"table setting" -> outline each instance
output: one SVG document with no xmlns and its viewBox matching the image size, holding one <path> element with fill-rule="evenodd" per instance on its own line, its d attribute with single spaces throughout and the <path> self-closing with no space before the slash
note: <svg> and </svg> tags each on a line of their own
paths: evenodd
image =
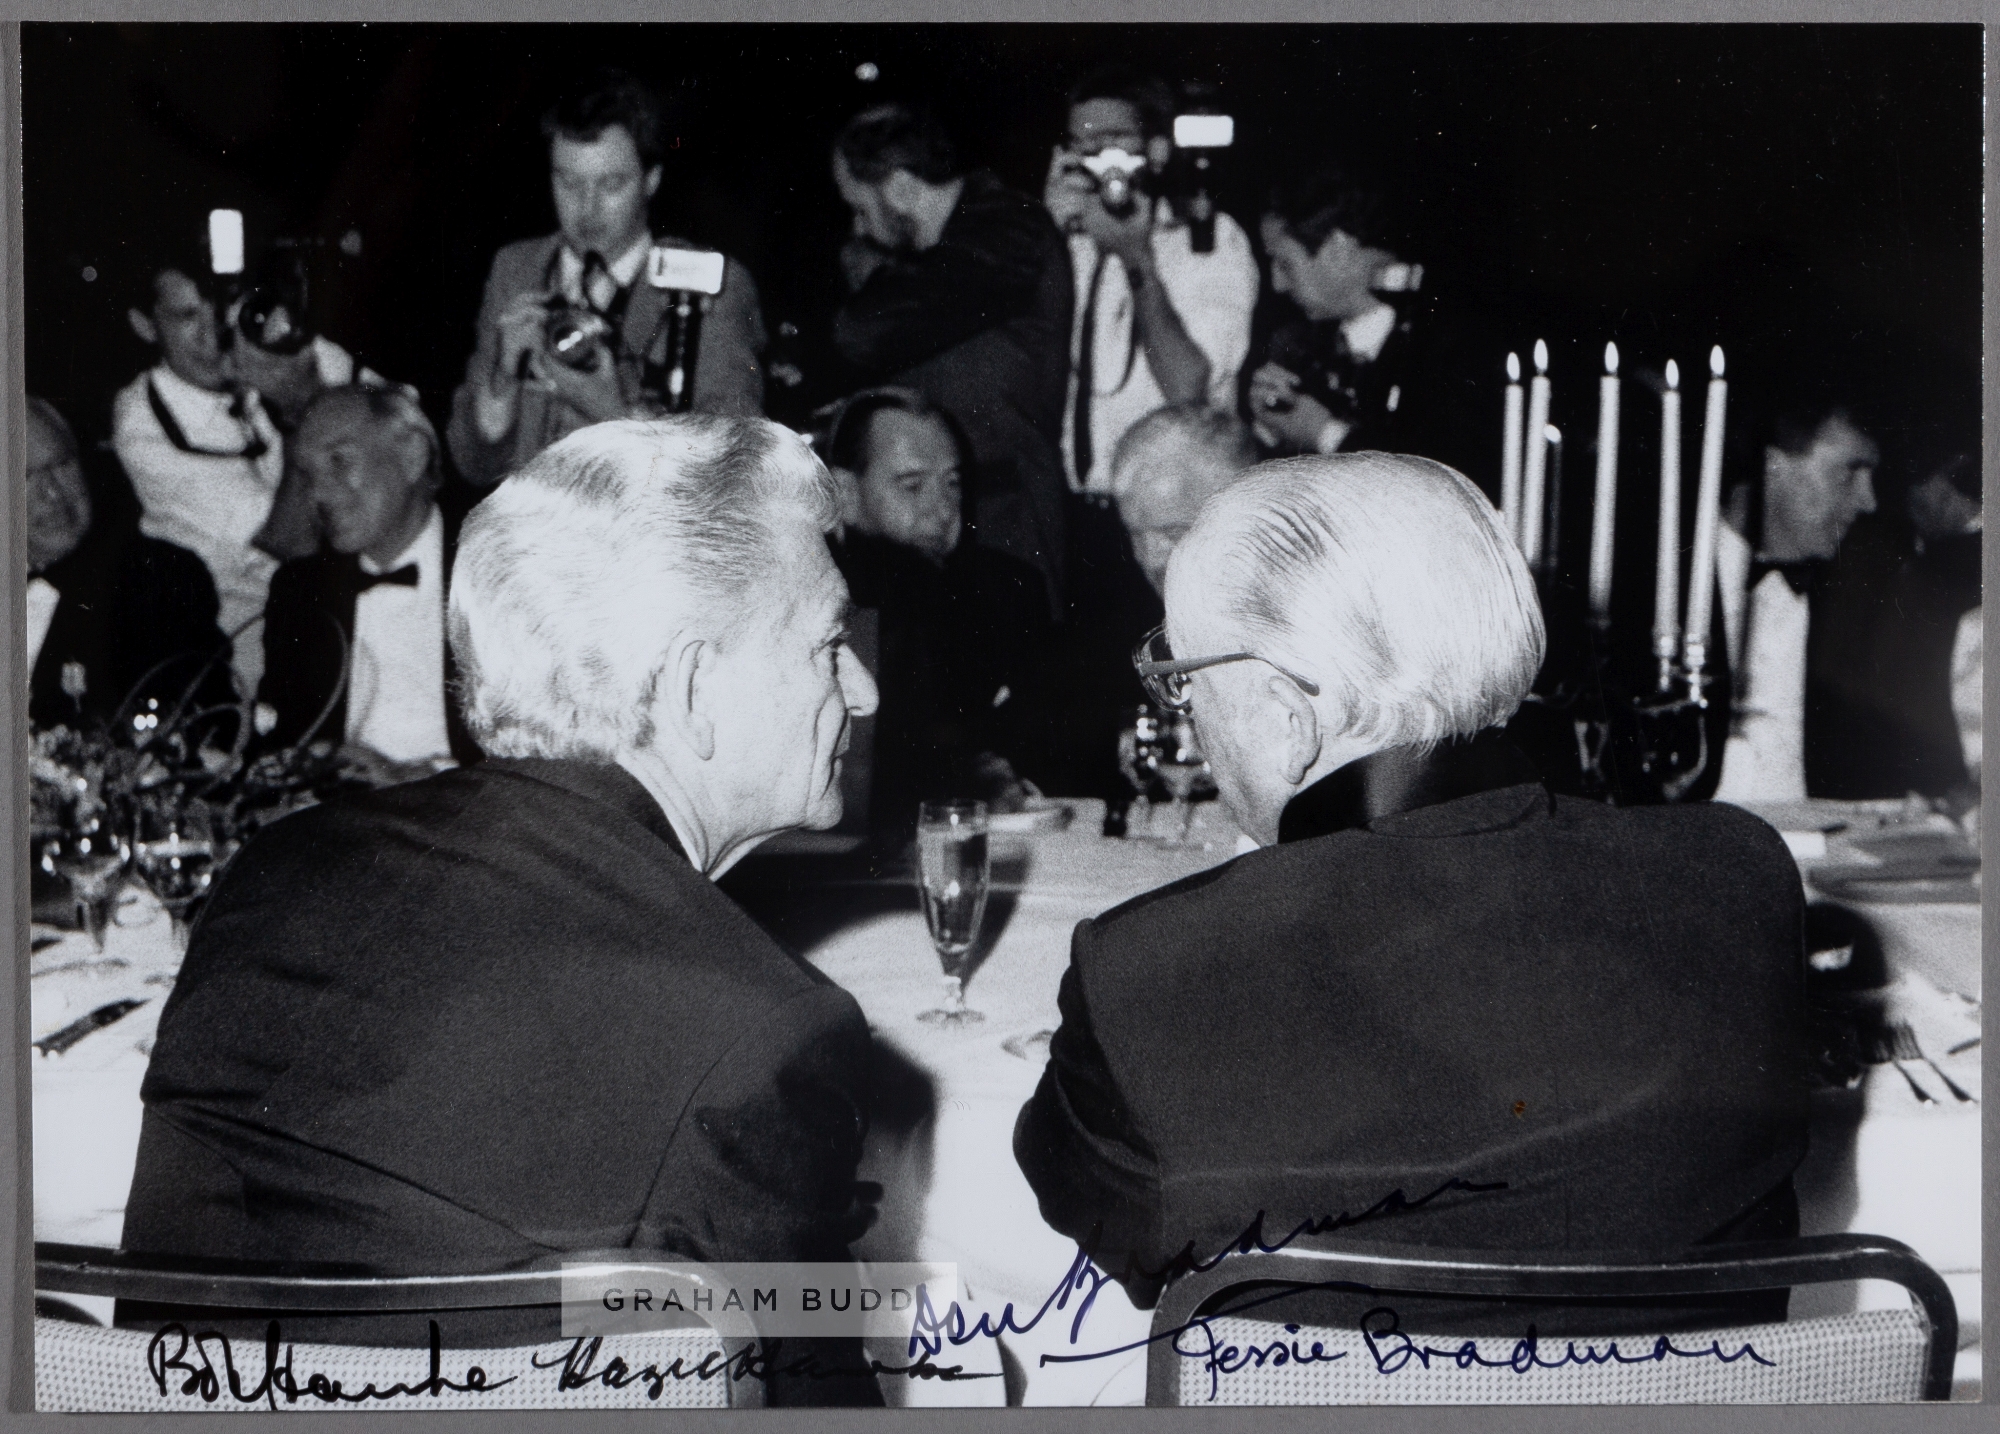
<svg viewBox="0 0 2000 1434">
<path fill-rule="evenodd" d="M 1108 836 L 1101 800 L 1057 800 L 1018 821 L 963 803 L 928 808 L 908 854 L 773 851 L 747 860 L 725 885 L 777 938 L 857 998 L 877 1040 L 877 1108 L 859 1176 L 884 1187 L 879 1219 L 855 1249 L 862 1259 L 956 1262 L 968 1320 L 999 1324 L 1008 1305 L 1030 1332 L 948 1345 L 930 1361 L 992 1377 L 954 1382 L 895 1380 L 889 1397 L 907 1405 L 1124 1402 L 1143 1392 L 1141 1357 L 1041 1366 L 1041 1354 L 1116 1347 L 1146 1337 L 1148 1318 L 1111 1285 L 1098 1293 L 1078 1346 L 1067 1344 L 1075 1303 L 1032 1321 L 1073 1266 L 1075 1245 L 1046 1226 L 1012 1155 L 1013 1121 L 1041 1078 L 1075 924 L 1145 892 L 1230 859 L 1248 846 L 1215 800 L 1161 806 L 1122 837 Z M 1855 884 L 1855 867 L 1905 871 L 1932 882 L 1940 850 L 1956 881 L 1975 881 L 1942 818 L 1890 804 L 1812 804 L 1764 814 L 1786 833 L 1816 912 L 1846 913 L 1851 926 L 1820 926 L 1813 978 L 1851 1018 L 1847 1063 L 1814 1093 L 1812 1148 L 1797 1178 L 1805 1234 L 1852 1229 L 1904 1239 L 1947 1278 L 1959 1303 L 1968 1368 L 1976 1373 L 1979 1323 L 1980 1005 L 1977 904 L 1895 900 L 1891 880 Z M 36 1239 L 116 1246 L 138 1138 L 141 1084 L 156 1022 L 181 956 L 171 912 L 147 885 L 124 885 L 98 932 L 35 927 L 29 961 L 35 1148 Z M 1825 885 L 1875 899 L 1834 903 L 1820 888 Z M 907 1363 L 907 1350 L 883 1348 L 876 1357 Z"/>
</svg>

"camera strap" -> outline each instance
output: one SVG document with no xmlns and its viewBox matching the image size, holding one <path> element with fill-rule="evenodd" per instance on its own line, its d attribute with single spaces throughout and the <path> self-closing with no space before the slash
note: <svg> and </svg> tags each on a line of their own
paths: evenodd
<svg viewBox="0 0 2000 1434">
<path fill-rule="evenodd" d="M 232 451 L 206 448 L 193 443 L 159 391 L 152 377 L 148 376 L 146 384 L 149 405 L 169 442 L 179 451 L 193 455 L 221 458 L 240 458 L 254 461 L 268 452 L 268 445 L 246 418 L 242 419 L 248 431 L 243 449 Z"/>
</svg>

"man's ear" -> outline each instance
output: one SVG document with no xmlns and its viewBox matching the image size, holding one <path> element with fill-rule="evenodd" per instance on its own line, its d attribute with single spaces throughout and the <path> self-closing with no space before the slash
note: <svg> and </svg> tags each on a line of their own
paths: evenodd
<svg viewBox="0 0 2000 1434">
<path fill-rule="evenodd" d="M 1324 734 L 1318 713 L 1310 698 L 1290 679 L 1273 672 L 1267 680 L 1267 692 L 1275 701 L 1266 710 L 1281 727 L 1275 746 L 1284 780 L 1294 788 L 1302 785 L 1306 775 L 1318 761 L 1324 744 Z"/>
<path fill-rule="evenodd" d="M 885 200 L 896 213 L 911 214 L 918 206 L 925 188 L 922 182 L 906 170 L 898 168 L 892 170 L 879 186 Z"/>
<path fill-rule="evenodd" d="M 648 200 L 652 199 L 657 193 L 662 183 L 663 169 L 662 165 L 655 165 L 646 171 L 643 181 L 644 192 Z"/>
<path fill-rule="evenodd" d="M 1145 142 L 1145 153 L 1150 169 L 1157 173 L 1164 172 L 1170 163 L 1173 151 L 1172 141 L 1166 135 L 1156 135 Z"/>
<path fill-rule="evenodd" d="M 432 441 L 421 431 L 411 428 L 400 431 L 397 439 L 399 460 L 406 485 L 412 488 L 421 487 L 431 468 L 434 457 Z"/>
<path fill-rule="evenodd" d="M 714 652 L 708 644 L 698 639 L 685 639 L 675 647 L 663 677 L 665 688 L 662 703 L 666 720 L 679 732 L 689 749 L 702 761 L 711 760 L 715 750 L 715 725 L 711 707 Z"/>
<path fill-rule="evenodd" d="M 127 310 L 128 323 L 136 336 L 144 343 L 150 346 L 157 346 L 160 342 L 158 330 L 150 315 L 134 306 Z"/>
<path fill-rule="evenodd" d="M 842 536 L 847 528 L 859 526 L 862 506 L 861 481 L 858 475 L 851 470 L 837 465 L 828 465 L 829 474 L 833 480 L 837 495 L 837 525 Z"/>
</svg>

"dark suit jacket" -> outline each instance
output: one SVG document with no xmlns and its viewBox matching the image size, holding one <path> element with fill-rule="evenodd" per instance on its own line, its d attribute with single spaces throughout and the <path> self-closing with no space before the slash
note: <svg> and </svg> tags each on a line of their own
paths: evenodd
<svg viewBox="0 0 2000 1434">
<path fill-rule="evenodd" d="M 153 1253 L 357 1264 L 382 1273 L 498 1271 L 603 1247 L 670 1252 L 703 1261 L 845 1259 L 866 1110 L 870 1034 L 850 995 L 779 948 L 685 859 L 661 810 L 636 780 L 616 766 L 510 759 L 327 803 L 268 826 L 238 855 L 208 901 L 168 1004 L 142 1092 L 146 1108 L 124 1244 Z M 554 1339 L 555 1310 L 439 1315 L 448 1347 Z M 424 1344 L 422 1316 L 360 1328 L 354 1319 L 286 1319 L 293 1338 Z M 874 1395 L 872 1380 L 816 1381 L 818 1399 Z"/>
<path fill-rule="evenodd" d="M 1980 602 L 1980 537 L 1974 533 L 1920 547 L 1906 527 L 1880 515 L 1859 519 L 1813 588 L 1808 633 L 1805 744 L 1807 788 L 1810 795 L 1842 799 L 1900 797 L 1913 790 L 1938 797 L 1968 782 L 1950 695 L 1951 656 L 1959 618 Z"/>
<path fill-rule="evenodd" d="M 1503 738 L 1490 734 L 1422 760 L 1403 748 L 1350 764 L 1299 795 L 1286 810 L 1278 844 L 1142 897 L 1078 928 L 1048 1069 L 1017 1125 L 1014 1150 L 1052 1227 L 1075 1237 L 1147 1304 L 1180 1254 L 1215 1256 L 1257 1219 L 1269 1245 L 1307 1221 L 1368 1210 L 1396 1191 L 1413 1203 L 1453 1181 L 1505 1187 L 1476 1192 L 1453 1187 L 1418 1208 L 1361 1222 L 1343 1238 L 1470 1248 L 1676 1250 L 1724 1232 L 1782 1233 L 1790 1174 L 1806 1150 L 1801 886 L 1777 833 L 1741 810 L 1709 806 L 1621 809 L 1551 797 Z"/>
<path fill-rule="evenodd" d="M 264 622 L 265 668 L 256 699 L 276 711 L 276 726 L 259 741 L 268 750 L 280 750 L 303 739 L 331 701 L 333 707 L 313 738 L 340 744 L 346 737 L 347 690 L 341 683 L 354 635 L 356 605 L 364 576 L 357 556 L 326 550 L 281 564 L 271 581 Z M 444 691 L 447 732 L 451 754 L 463 764 L 478 760 L 480 753 L 463 723 L 453 692 L 455 668 L 447 645 L 439 681 Z M 447 523 L 444 548 L 447 581 L 454 549 L 452 525 Z"/>
<path fill-rule="evenodd" d="M 1429 457 L 1462 472 L 1498 503 L 1501 406 L 1506 346 L 1476 319 L 1430 297 L 1408 296 L 1397 301 L 1397 324 L 1374 361 L 1361 363 L 1339 357 L 1338 323 L 1294 319 L 1275 330 L 1266 355 L 1301 376 L 1301 388 L 1354 425 L 1341 451 L 1384 451 Z M 1248 374 L 1266 360 L 1244 366 Z"/>
<path fill-rule="evenodd" d="M 1038 567 L 1050 587 L 1052 616 L 1060 616 L 1064 557 L 1063 496 L 1068 489 L 1059 443 L 1068 381 L 1068 345 L 1074 296 L 1067 245 L 1042 205 L 983 171 L 966 175 L 964 190 L 938 244 L 921 253 L 887 259 L 839 311 L 834 321 L 833 342 L 862 384 L 893 383 L 913 388 L 953 415 L 972 448 L 973 470 L 969 475 L 973 532 L 981 543 Z"/>
<path fill-rule="evenodd" d="M 520 390 L 514 426 L 497 442 L 489 443 L 480 432 L 475 415 L 474 393 L 492 369 L 499 347 L 498 316 L 521 294 L 543 295 L 555 291 L 560 234 L 507 244 L 495 254 L 478 317 L 476 346 L 467 364 L 466 378 L 455 391 L 446 439 L 460 476 L 482 487 L 496 482 L 554 442 L 588 423 L 586 416 L 552 394 L 525 386 Z M 762 415 L 764 384 L 760 358 L 767 341 L 756 284 L 749 272 L 732 259 L 726 265 L 723 290 L 707 302 L 693 377 L 692 405 L 697 411 L 756 416 Z M 665 292 L 649 286 L 642 271 L 632 286 L 619 332 L 618 358 L 628 394 L 636 393 L 636 376 L 648 342 L 665 308 Z M 670 246 L 687 241 L 663 239 Z"/>
<path fill-rule="evenodd" d="M 94 532 L 76 551 L 42 575 L 61 595 L 30 676 L 30 722 L 39 727 L 107 722 L 130 697 L 134 713 L 153 700 L 163 715 L 176 709 L 193 686 L 190 711 L 234 703 L 228 639 L 217 626 L 218 600 L 207 568 L 200 558 L 177 546 L 127 529 L 113 537 Z M 75 697 L 63 686 L 67 667 L 72 687 L 81 679 L 83 693 Z"/>
<path fill-rule="evenodd" d="M 981 795 L 973 786 L 973 760 L 986 751 L 1006 758 L 1021 776 L 1040 782 L 1052 715 L 1044 670 L 1050 629 L 1040 574 L 1029 565 L 963 540 L 941 566 L 902 545 L 870 535 L 850 532 L 833 550 L 856 605 L 880 611 L 876 675 L 881 701 L 876 717 L 870 816 L 874 830 L 906 833 L 914 828 L 919 801 Z"/>
</svg>

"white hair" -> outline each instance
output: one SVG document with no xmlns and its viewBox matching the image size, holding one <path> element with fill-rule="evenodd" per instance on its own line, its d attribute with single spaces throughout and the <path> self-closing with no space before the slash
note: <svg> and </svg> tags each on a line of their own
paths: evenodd
<svg viewBox="0 0 2000 1434">
<path fill-rule="evenodd" d="M 1314 681 L 1342 718 L 1339 734 L 1390 746 L 1429 746 L 1506 722 L 1527 695 L 1544 658 L 1545 632 L 1532 578 L 1489 501 L 1461 474 L 1429 459 L 1376 453 L 1293 459 L 1261 465 L 1206 503 L 1171 561 L 1165 600 L 1175 633 L 1199 639 L 1205 651 L 1249 650 Z"/>
<path fill-rule="evenodd" d="M 655 420 L 620 420 L 581 429 L 543 451 L 478 504 L 463 525 L 450 591 L 449 640 L 460 671 L 458 699 L 470 733 L 490 756 L 607 759 L 651 745 L 653 698 L 674 641 L 685 632 L 727 644 L 748 620 L 778 617 L 754 592 L 778 567 L 783 529 L 823 534 L 835 520 L 835 494 L 828 472 L 799 435 L 767 419 L 685 415 Z"/>
<path fill-rule="evenodd" d="M 1184 504 L 1190 511 L 1259 459 L 1251 430 L 1233 414 L 1194 403 L 1161 407 L 1137 420 L 1118 441 L 1111 465 L 1112 491 L 1122 499 L 1142 497 L 1171 506 Z"/>
</svg>

